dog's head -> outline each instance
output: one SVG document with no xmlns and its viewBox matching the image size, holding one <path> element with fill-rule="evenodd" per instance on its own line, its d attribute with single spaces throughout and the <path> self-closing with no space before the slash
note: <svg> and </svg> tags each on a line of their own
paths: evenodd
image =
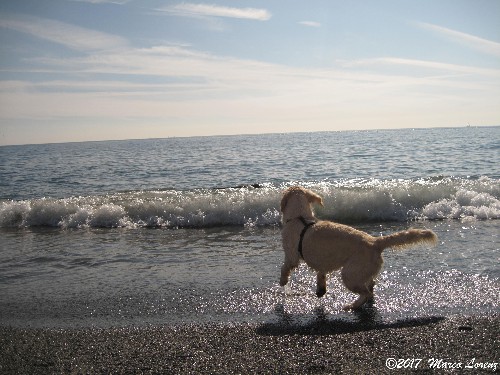
<svg viewBox="0 0 500 375">
<path fill-rule="evenodd" d="M 283 219 L 286 220 L 299 217 L 301 216 L 306 218 L 314 216 L 313 215 L 311 204 L 316 203 L 323 206 L 323 201 L 320 196 L 310 190 L 297 186 L 291 187 L 286 190 L 281 201 L 281 211 L 283 214 Z"/>
</svg>

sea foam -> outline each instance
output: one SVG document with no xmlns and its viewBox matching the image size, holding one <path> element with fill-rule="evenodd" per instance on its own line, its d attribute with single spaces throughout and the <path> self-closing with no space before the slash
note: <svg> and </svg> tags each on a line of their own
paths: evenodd
<svg viewBox="0 0 500 375">
<path fill-rule="evenodd" d="M 344 222 L 406 221 L 417 220 L 484 220 L 500 218 L 500 184 L 498 180 L 488 178 L 474 179 L 435 178 L 415 180 L 387 180 L 365 179 L 313 182 L 290 182 L 277 186 L 272 184 L 224 189 L 171 190 L 133 191 L 97 196 L 71 197 L 59 199 L 47 198 L 17 201 L 3 201 L 0 205 L 0 227 L 35 227 L 40 226 L 65 228 L 114 227 L 154 227 L 177 228 L 181 227 L 200 228 L 219 226 L 268 226 L 281 224 L 279 207 L 282 192 L 289 186 L 299 184 L 315 191 L 324 198 L 324 207 L 315 207 L 316 214 L 319 218 Z"/>
</svg>

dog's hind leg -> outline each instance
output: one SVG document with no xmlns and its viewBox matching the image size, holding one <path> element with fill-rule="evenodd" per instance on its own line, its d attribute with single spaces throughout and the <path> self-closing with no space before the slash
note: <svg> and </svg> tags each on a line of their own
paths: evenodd
<svg viewBox="0 0 500 375">
<path fill-rule="evenodd" d="M 344 310 L 354 310 L 359 308 L 369 300 L 373 298 L 373 293 L 370 289 L 366 284 L 351 284 L 347 282 L 343 276 L 343 278 L 347 288 L 351 291 L 359 295 L 357 300 L 351 304 L 344 306 Z"/>
<path fill-rule="evenodd" d="M 366 291 L 359 295 L 358 299 L 351 304 L 346 305 L 342 308 L 345 310 L 355 310 L 359 308 L 368 301 L 373 298 L 373 294 L 368 291 L 368 289 L 366 289 Z"/>
<path fill-rule="evenodd" d="M 364 275 L 358 270 L 349 268 L 345 266 L 342 270 L 342 278 L 345 285 L 350 291 L 359 295 L 358 299 L 354 303 L 344 306 L 344 310 L 354 310 L 360 307 L 369 300 L 373 298 L 373 291 L 374 283 L 372 277 L 363 277 Z"/>
<path fill-rule="evenodd" d="M 317 287 L 316 294 L 318 298 L 322 297 L 326 292 L 326 274 L 321 272 L 318 272 L 317 275 Z"/>
</svg>

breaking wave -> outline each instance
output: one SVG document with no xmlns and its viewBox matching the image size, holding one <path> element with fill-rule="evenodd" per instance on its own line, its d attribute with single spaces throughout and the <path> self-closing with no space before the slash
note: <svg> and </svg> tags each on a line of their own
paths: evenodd
<svg viewBox="0 0 500 375">
<path fill-rule="evenodd" d="M 500 180 L 486 177 L 475 179 L 451 178 L 446 177 L 411 180 L 352 179 L 335 181 L 307 182 L 291 181 L 277 185 L 272 183 L 220 189 L 172 190 L 157 190 L 124 192 L 94 196 L 70 197 L 61 199 L 47 198 L 13 201 L 9 200 L 0 202 L 0 227 L 7 228 L 45 227 L 78 228 L 105 227 L 129 227 L 201 228 L 219 226 L 271 226 L 280 224 L 279 208 L 282 191 L 289 186 L 300 185 L 312 189 L 324 197 L 324 207 L 316 207 L 316 215 L 320 218 L 352 223 L 357 222 L 430 220 L 484 220 L 500 218 Z"/>
</svg>

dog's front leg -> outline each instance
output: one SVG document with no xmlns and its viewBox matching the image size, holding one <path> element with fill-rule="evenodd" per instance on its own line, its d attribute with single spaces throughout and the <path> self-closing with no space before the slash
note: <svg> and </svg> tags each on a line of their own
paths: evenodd
<svg viewBox="0 0 500 375">
<path fill-rule="evenodd" d="M 281 269 L 280 286 L 285 286 L 288 282 L 290 274 L 294 267 L 291 263 L 285 260 L 284 264 L 282 265 Z"/>
<path fill-rule="evenodd" d="M 281 268 L 280 286 L 284 286 L 288 283 L 290 274 L 293 270 L 299 266 L 300 261 L 298 253 L 294 247 L 294 243 L 288 240 L 288 236 L 283 236 L 284 263 Z"/>
<path fill-rule="evenodd" d="M 317 287 L 316 294 L 318 298 L 322 297 L 326 292 L 326 274 L 321 272 L 318 272 L 317 275 Z"/>
</svg>

